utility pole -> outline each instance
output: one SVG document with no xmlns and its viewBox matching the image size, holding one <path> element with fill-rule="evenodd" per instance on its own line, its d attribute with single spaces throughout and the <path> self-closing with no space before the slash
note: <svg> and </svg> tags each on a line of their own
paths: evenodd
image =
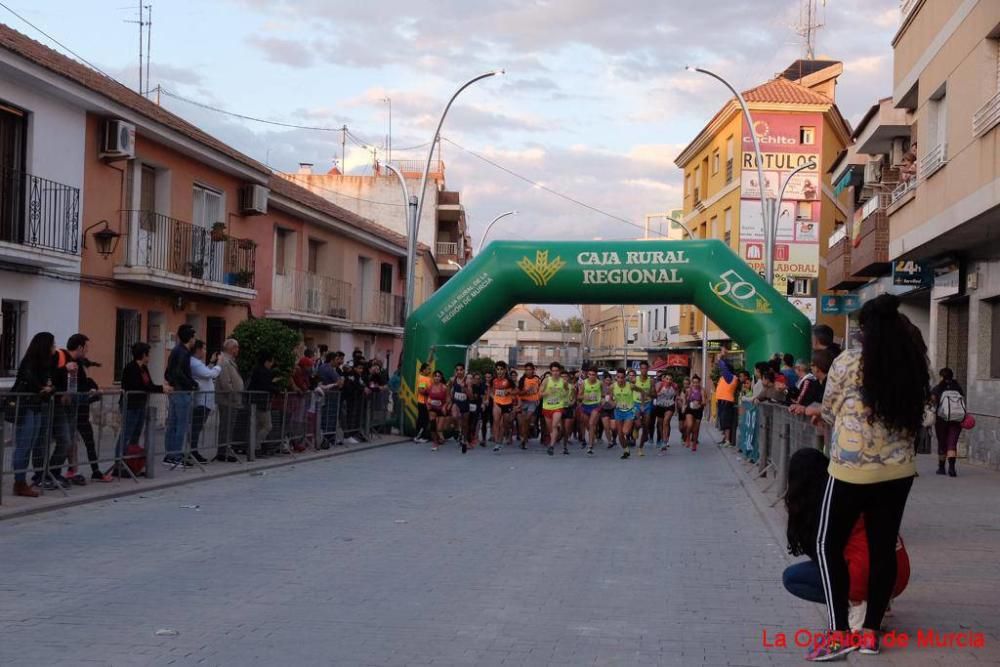
<svg viewBox="0 0 1000 667">
<path fill-rule="evenodd" d="M 151 18 L 151 5 L 143 5 L 142 0 L 138 0 L 139 17 L 138 21 L 124 21 L 127 23 L 133 23 L 138 25 L 139 41 L 139 67 L 138 72 L 139 76 L 138 91 L 141 95 L 145 96 L 147 92 L 145 86 L 149 84 L 149 61 L 148 57 L 151 20 L 147 20 L 146 10 L 148 10 Z M 147 31 L 144 44 L 144 28 Z M 144 62 L 144 46 L 146 53 Z"/>
<path fill-rule="evenodd" d="M 152 5 L 148 3 L 145 7 L 147 11 L 147 16 L 146 27 L 147 31 L 146 40 L 146 61 L 145 84 L 147 87 L 151 86 L 150 73 L 151 47 L 151 28 L 152 22 L 151 18 L 152 12 Z M 144 97 L 148 91 L 144 89 L 140 91 Z"/>
<path fill-rule="evenodd" d="M 340 170 L 342 174 L 346 175 L 346 144 L 347 128 L 346 124 L 341 127 L 342 139 L 341 166 Z"/>
</svg>

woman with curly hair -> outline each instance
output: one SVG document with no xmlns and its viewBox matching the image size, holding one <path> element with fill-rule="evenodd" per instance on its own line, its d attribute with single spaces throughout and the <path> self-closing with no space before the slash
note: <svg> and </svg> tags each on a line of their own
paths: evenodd
<svg viewBox="0 0 1000 667">
<path fill-rule="evenodd" d="M 830 633 L 809 650 L 806 659 L 817 661 L 833 660 L 859 648 L 862 653 L 877 654 L 880 646 L 879 629 L 893 589 L 897 571 L 895 548 L 906 501 L 916 473 L 914 440 L 922 426 L 924 408 L 929 398 L 929 373 L 927 349 L 918 329 L 899 311 L 899 298 L 886 293 L 866 303 L 860 311 L 861 347 L 843 352 L 831 365 L 823 400 L 822 418 L 831 425 L 829 477 L 824 488 L 817 528 L 816 551 L 829 617 Z M 849 573 L 843 552 L 855 524 L 863 513 L 870 563 L 867 608 L 860 637 L 850 636 L 848 618 Z"/>
</svg>

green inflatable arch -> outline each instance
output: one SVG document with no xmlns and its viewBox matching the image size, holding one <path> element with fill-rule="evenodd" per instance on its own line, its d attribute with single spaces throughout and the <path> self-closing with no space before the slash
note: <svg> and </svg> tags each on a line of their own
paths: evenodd
<svg viewBox="0 0 1000 667">
<path fill-rule="evenodd" d="M 413 390 L 420 365 L 428 360 L 449 375 L 454 364 L 465 361 L 467 348 L 514 306 L 521 303 L 668 304 L 694 304 L 746 350 L 748 363 L 768 359 L 775 351 L 789 352 L 798 357 L 808 355 L 810 322 L 720 240 L 690 240 L 682 241 L 566 242 L 493 242 L 407 318 L 404 343 L 402 395 L 407 433 L 413 430 L 416 419 L 416 397 Z"/>
</svg>

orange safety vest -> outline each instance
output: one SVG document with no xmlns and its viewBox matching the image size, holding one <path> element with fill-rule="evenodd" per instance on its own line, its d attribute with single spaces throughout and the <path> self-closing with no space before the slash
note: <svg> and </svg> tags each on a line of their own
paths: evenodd
<svg viewBox="0 0 1000 667">
<path fill-rule="evenodd" d="M 731 383 L 727 383 L 722 375 L 720 376 L 716 389 L 716 400 L 723 400 L 735 403 L 736 390 L 739 385 L 739 379 L 735 374 Z"/>
<path fill-rule="evenodd" d="M 417 400 L 418 404 L 426 404 L 427 397 L 420 390 L 428 388 L 431 384 L 431 377 L 422 375 L 419 375 L 416 383 L 417 389 Z"/>
</svg>

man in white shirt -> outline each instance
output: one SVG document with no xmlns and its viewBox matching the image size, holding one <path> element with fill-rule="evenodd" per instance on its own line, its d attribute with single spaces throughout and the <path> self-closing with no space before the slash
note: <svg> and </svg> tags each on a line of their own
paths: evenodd
<svg viewBox="0 0 1000 667">
<path fill-rule="evenodd" d="M 217 363 L 218 353 L 213 353 L 209 363 L 205 363 L 206 351 L 204 341 L 196 340 L 191 352 L 191 374 L 198 386 L 194 399 L 194 407 L 192 413 L 191 438 L 191 457 L 203 465 L 209 461 L 198 452 L 198 443 L 201 432 L 211 412 L 215 407 L 215 390 L 214 381 L 223 370 Z"/>
</svg>

